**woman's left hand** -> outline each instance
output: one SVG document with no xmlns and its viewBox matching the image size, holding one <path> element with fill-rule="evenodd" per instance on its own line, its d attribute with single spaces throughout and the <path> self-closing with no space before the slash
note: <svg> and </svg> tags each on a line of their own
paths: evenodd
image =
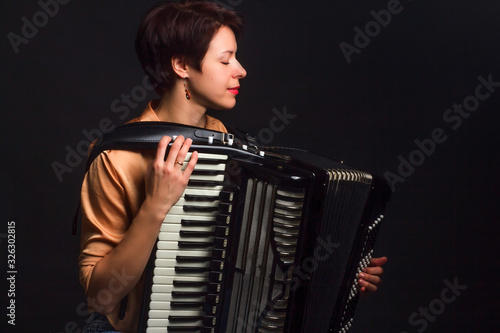
<svg viewBox="0 0 500 333">
<path fill-rule="evenodd" d="M 377 291 L 377 290 L 380 285 L 382 281 L 381 277 L 383 273 L 383 269 L 382 266 L 388 261 L 387 257 L 382 257 L 378 258 L 371 258 L 369 266 L 362 271 L 364 272 L 359 273 L 359 277 L 360 291 L 362 295 L 365 294 Z"/>
</svg>

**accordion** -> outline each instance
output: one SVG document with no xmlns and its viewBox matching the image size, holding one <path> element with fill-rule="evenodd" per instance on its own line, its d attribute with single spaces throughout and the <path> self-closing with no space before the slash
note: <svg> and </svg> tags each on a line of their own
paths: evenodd
<svg viewBox="0 0 500 333">
<path fill-rule="evenodd" d="M 103 139 L 99 149 L 154 149 L 163 135 L 182 135 L 193 139 L 192 149 L 199 152 L 198 162 L 182 197 L 166 216 L 146 271 L 146 286 L 140 332 L 198 332 L 202 333 L 231 332 L 347 332 L 351 326 L 359 295 L 357 274 L 368 265 L 390 191 L 385 180 L 329 159 L 298 149 L 260 147 L 250 135 L 235 137 L 233 135 L 180 125 L 144 122 L 125 125 Z"/>
</svg>

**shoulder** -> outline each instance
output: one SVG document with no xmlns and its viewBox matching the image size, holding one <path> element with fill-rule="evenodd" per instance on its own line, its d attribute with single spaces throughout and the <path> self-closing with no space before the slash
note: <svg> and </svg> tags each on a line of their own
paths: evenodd
<svg viewBox="0 0 500 333">
<path fill-rule="evenodd" d="M 226 128 L 223 123 L 219 120 L 211 116 L 207 115 L 206 114 L 207 122 L 205 128 L 211 130 L 213 130 L 226 133 L 228 132 Z"/>
</svg>

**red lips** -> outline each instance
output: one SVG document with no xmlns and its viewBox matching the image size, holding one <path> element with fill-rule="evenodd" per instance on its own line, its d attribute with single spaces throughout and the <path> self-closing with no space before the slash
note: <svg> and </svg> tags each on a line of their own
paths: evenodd
<svg viewBox="0 0 500 333">
<path fill-rule="evenodd" d="M 228 88 L 228 91 L 236 95 L 240 92 L 237 90 L 241 87 L 240 86 L 236 86 L 238 87 Z"/>
</svg>

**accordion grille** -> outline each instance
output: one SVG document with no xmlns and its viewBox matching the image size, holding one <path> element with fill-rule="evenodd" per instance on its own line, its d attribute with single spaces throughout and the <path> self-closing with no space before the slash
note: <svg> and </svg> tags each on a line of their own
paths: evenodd
<svg viewBox="0 0 500 333">
<path fill-rule="evenodd" d="M 286 321 L 286 314 L 290 292 L 290 284 L 292 277 L 292 266 L 295 254 L 302 210 L 303 193 L 281 190 L 276 186 L 254 179 L 249 179 L 247 184 L 241 229 L 238 244 L 238 251 L 235 262 L 235 270 L 226 332 L 282 332 Z"/>
</svg>

